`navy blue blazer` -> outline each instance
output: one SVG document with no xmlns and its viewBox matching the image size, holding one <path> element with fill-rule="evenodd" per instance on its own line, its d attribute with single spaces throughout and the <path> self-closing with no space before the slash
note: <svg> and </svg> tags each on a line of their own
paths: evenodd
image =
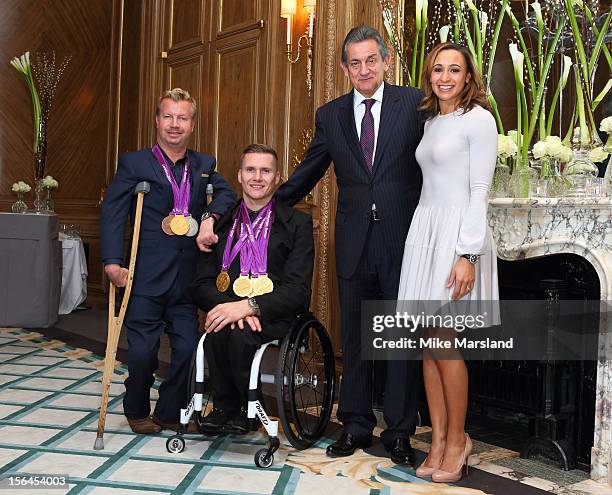
<svg viewBox="0 0 612 495">
<path fill-rule="evenodd" d="M 137 183 L 147 181 L 151 186 L 150 191 L 144 198 L 139 245 L 132 291 L 136 295 L 157 296 L 166 293 L 178 276 L 182 287 L 186 290 L 194 276 L 199 251 L 194 237 L 166 235 L 161 228 L 161 222 L 170 212 L 173 206 L 173 198 L 171 186 L 151 150 L 146 149 L 122 155 L 119 159 L 116 175 L 106 191 L 101 211 L 101 259 L 104 264 L 116 263 L 127 266 L 128 258 L 124 265 L 124 235 L 128 213 L 133 219 L 135 214 L 136 198 L 132 193 Z M 236 202 L 236 196 L 227 182 L 215 172 L 216 162 L 212 156 L 188 150 L 191 176 L 190 214 L 198 221 L 205 210 L 222 215 Z M 206 208 L 206 185 L 213 184 L 214 191 L 213 202 Z"/>
<path fill-rule="evenodd" d="M 315 134 L 304 159 L 289 179 L 278 190 L 276 196 L 279 201 L 293 205 L 306 195 L 324 175 L 332 161 L 338 188 L 338 198 L 335 225 L 335 249 L 337 273 L 341 278 L 350 278 L 356 269 L 367 239 L 372 205 L 375 204 L 380 218 L 381 231 L 391 260 L 397 265 L 398 279 L 406 237 L 414 211 L 418 203 L 422 184 L 422 175 L 414 155 L 422 136 L 423 128 L 423 117 L 417 109 L 423 95 L 417 88 L 389 85 L 385 83 L 374 162 L 371 172 L 364 160 L 358 138 L 353 109 L 353 92 L 344 95 L 319 108 L 316 113 L 315 124 Z"/>
</svg>

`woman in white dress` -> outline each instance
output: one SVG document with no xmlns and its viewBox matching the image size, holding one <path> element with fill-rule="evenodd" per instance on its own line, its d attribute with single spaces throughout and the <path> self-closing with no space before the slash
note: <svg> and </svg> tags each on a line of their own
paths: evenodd
<svg viewBox="0 0 612 495">
<path fill-rule="evenodd" d="M 419 204 L 415 212 L 405 244 L 398 300 L 411 301 L 436 301 L 465 300 L 477 306 L 479 301 L 498 300 L 497 271 L 492 237 L 487 224 L 487 200 L 496 161 L 497 147 L 497 132 L 494 118 L 487 109 L 488 105 L 481 78 L 467 49 L 459 45 L 446 43 L 435 46 L 426 59 L 423 80 L 424 96 L 420 109 L 429 117 L 425 124 L 423 137 L 416 151 L 416 157 L 423 173 L 423 185 Z M 459 480 L 472 448 L 471 440 L 464 430 L 467 407 L 468 375 L 463 359 L 438 359 L 429 350 L 423 353 L 423 373 L 432 427 L 432 444 L 427 458 L 417 470 L 419 477 L 431 476 L 435 482 L 450 482 Z"/>
</svg>

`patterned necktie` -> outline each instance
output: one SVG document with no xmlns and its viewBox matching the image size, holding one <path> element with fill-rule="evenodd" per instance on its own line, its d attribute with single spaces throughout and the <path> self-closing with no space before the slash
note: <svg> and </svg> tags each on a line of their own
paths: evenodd
<svg viewBox="0 0 612 495">
<path fill-rule="evenodd" d="M 360 143 L 366 163 L 370 169 L 372 168 L 373 160 L 375 138 L 374 129 L 374 118 L 371 109 L 376 100 L 372 99 L 366 99 L 362 101 L 365 105 L 365 113 L 362 119 L 361 126 L 361 130 Z"/>
</svg>

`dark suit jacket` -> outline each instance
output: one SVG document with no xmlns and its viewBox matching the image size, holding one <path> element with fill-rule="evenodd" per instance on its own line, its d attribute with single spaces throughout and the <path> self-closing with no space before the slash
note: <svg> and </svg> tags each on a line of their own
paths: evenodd
<svg viewBox="0 0 612 495">
<path fill-rule="evenodd" d="M 134 219 L 136 199 L 132 192 L 137 183 L 144 181 L 150 182 L 151 190 L 144 198 L 139 245 L 132 291 L 136 295 L 157 296 L 164 294 L 178 276 L 182 287 L 187 288 L 193 277 L 198 252 L 195 237 L 169 236 L 161 230 L 161 221 L 172 210 L 173 198 L 171 186 L 151 151 L 147 149 L 122 155 L 119 160 L 117 172 L 105 194 L 101 212 L 101 257 L 104 264 L 116 263 L 123 264 L 124 256 L 124 233 L 128 213 Z M 190 214 L 198 221 L 205 210 L 223 215 L 235 201 L 236 197 L 228 183 L 215 172 L 216 160 L 211 156 L 188 150 L 191 174 Z M 214 201 L 206 208 L 206 187 L 209 182 L 214 186 Z"/>
<path fill-rule="evenodd" d="M 297 314 L 307 311 L 310 303 L 314 255 L 312 219 L 309 215 L 281 204 L 276 203 L 274 218 L 268 245 L 268 275 L 274 284 L 274 292 L 256 297 L 261 313 L 263 333 L 275 338 L 284 336 L 289 328 L 289 324 Z M 218 224 L 216 230 L 220 240 L 211 253 L 201 253 L 199 257 L 196 277 L 191 286 L 192 296 L 198 306 L 205 311 L 209 311 L 218 304 L 244 299 L 234 294 L 231 284 L 227 291 L 222 293 L 217 290 L 215 282 L 222 265 L 222 258 L 236 205 Z M 239 275 L 239 254 L 232 262 L 229 272 L 232 283 Z"/>
<path fill-rule="evenodd" d="M 422 115 L 416 110 L 423 94 L 415 88 L 389 85 L 385 83 L 378 136 L 372 172 L 367 167 L 359 143 L 353 109 L 353 92 L 342 96 L 317 109 L 315 135 L 304 159 L 287 182 L 280 187 L 276 196 L 279 201 L 292 205 L 305 196 L 323 176 L 333 160 L 339 193 L 335 224 L 335 250 L 338 275 L 343 278 L 351 278 L 362 255 L 368 231 L 372 204 L 376 205 L 380 219 L 381 231 L 390 257 L 398 266 L 398 279 L 406 235 L 420 196 L 422 176 L 414 154 L 422 135 Z"/>
</svg>

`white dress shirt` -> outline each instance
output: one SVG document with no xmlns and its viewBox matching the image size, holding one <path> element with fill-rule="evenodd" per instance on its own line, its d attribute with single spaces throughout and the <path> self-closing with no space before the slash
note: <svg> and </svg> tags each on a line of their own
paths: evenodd
<svg viewBox="0 0 612 495">
<path fill-rule="evenodd" d="M 381 111 L 384 88 L 384 81 L 370 98 L 375 100 L 375 101 L 371 108 L 371 110 L 374 120 L 374 151 L 372 159 L 373 164 L 376 152 L 377 138 L 379 128 Z M 362 103 L 367 98 L 360 93 L 355 89 L 353 102 L 354 108 L 354 115 L 358 138 L 360 139 L 361 135 L 361 126 L 362 120 L 365 114 L 365 104 Z"/>
</svg>

